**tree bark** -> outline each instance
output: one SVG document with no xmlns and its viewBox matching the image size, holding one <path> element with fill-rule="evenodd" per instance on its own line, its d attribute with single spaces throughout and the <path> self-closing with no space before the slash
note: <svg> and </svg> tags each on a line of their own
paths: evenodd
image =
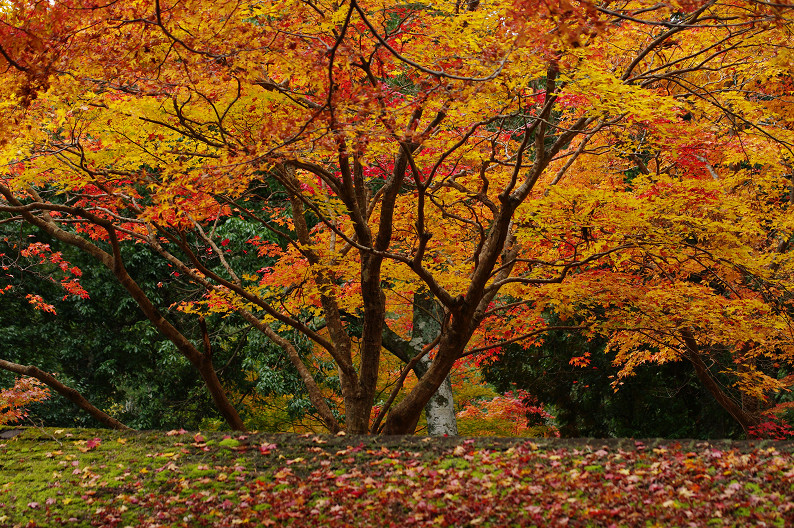
<svg viewBox="0 0 794 528">
<path fill-rule="evenodd" d="M 0 359 L 0 368 L 22 375 L 33 377 L 44 383 L 85 411 L 105 426 L 112 429 L 123 430 L 130 430 L 132 429 L 94 406 L 83 396 L 76 390 L 63 384 L 50 374 L 34 366 L 16 364 L 5 360 Z"/>
</svg>

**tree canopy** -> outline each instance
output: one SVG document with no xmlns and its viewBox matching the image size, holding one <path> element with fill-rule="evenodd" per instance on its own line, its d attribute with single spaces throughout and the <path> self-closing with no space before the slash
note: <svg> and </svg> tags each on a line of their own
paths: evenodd
<svg viewBox="0 0 794 528">
<path fill-rule="evenodd" d="M 734 0 L 592 2 L 493 0 L 423 3 L 389 0 L 309 1 L 52 1 L 10 0 L 0 11 L 2 110 L 0 191 L 4 221 L 29 223 L 59 242 L 81 250 L 106 267 L 152 323 L 200 373 L 221 413 L 233 428 L 245 427 L 217 374 L 205 320 L 211 314 L 235 314 L 279 348 L 295 368 L 329 431 L 411 433 L 423 409 L 459 359 L 491 352 L 510 342 L 532 347 L 549 328 L 575 330 L 587 337 L 605 336 L 621 370 L 614 385 L 643 363 L 690 362 L 702 384 L 746 430 L 758 424 L 770 393 L 786 389 L 792 357 L 791 299 L 792 175 L 792 10 L 786 3 Z M 129 272 L 123 248 L 134 243 L 146 247 L 194 290 L 177 308 L 200 323 L 204 340 L 186 336 L 154 293 Z M 431 360 L 419 381 L 391 397 L 375 414 L 373 408 L 386 338 L 398 340 L 413 353 L 405 372 L 425 355 Z M 308 340 L 337 367 L 344 407 L 342 418 L 329 407 L 310 357 L 300 353 L 295 341 Z M 429 297 L 439 306 L 435 338 L 417 339 L 411 329 L 416 296 Z M 247 240 L 229 237 L 223 226 L 240 220 L 253 227 Z M 69 265 L 58 267 L 70 295 L 84 294 Z M 715 380 L 717 372 L 732 383 L 728 388 Z M 28 252 L 47 252 L 34 241 Z"/>
</svg>

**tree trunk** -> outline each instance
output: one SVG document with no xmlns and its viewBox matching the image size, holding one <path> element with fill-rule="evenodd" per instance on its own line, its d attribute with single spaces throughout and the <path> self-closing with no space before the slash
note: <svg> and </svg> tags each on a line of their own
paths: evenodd
<svg viewBox="0 0 794 528">
<path fill-rule="evenodd" d="M 413 317 L 414 328 L 411 342 L 406 340 L 385 325 L 383 329 L 382 345 L 389 352 L 407 364 L 422 351 L 423 347 L 435 340 L 440 327 L 436 319 L 428 318 L 415 309 Z M 458 435 L 451 382 L 448 377 L 440 386 L 438 391 L 428 402 L 424 409 L 428 424 L 428 434 L 435 436 L 447 435 L 451 436 Z M 413 370 L 418 380 L 422 378 L 432 363 L 426 356 L 414 365 Z M 427 335 L 422 336 L 422 326 L 426 328 Z"/>
<path fill-rule="evenodd" d="M 308 225 L 304 216 L 303 202 L 296 193 L 288 193 L 292 207 L 294 227 L 299 241 L 308 247 L 301 251 L 311 265 L 315 281 L 320 289 L 320 301 L 324 312 L 327 329 L 334 346 L 328 350 L 337 365 L 345 408 L 345 430 L 352 434 L 368 434 L 370 417 L 377 383 L 382 330 L 385 311 L 385 297 L 380 286 L 380 270 L 383 258 L 367 254 L 361 257 L 361 293 L 364 312 L 362 333 L 359 344 L 359 364 L 357 373 L 353 360 L 351 339 L 344 326 L 334 287 L 333 277 L 328 273 L 319 254 L 310 249 L 311 241 Z M 295 167 L 287 164 L 282 173 L 286 181 L 297 188 L 298 184 L 294 177 Z M 369 234 L 361 231 L 362 236 L 368 238 Z M 352 210 L 354 205 L 349 201 Z M 341 155 L 341 160 L 347 159 Z"/>
<path fill-rule="evenodd" d="M 427 431 L 429 436 L 457 436 L 458 432 L 451 381 L 449 374 L 437 391 L 430 399 L 425 407 L 425 412 L 427 423 Z M 422 368 L 426 371 L 430 365 L 430 360 L 425 357 L 419 363 L 423 363 Z"/>
<path fill-rule="evenodd" d="M 421 378 L 415 387 L 394 407 L 386 418 L 383 433 L 387 435 L 397 435 L 412 434 L 424 408 L 445 381 L 455 362 L 460 356 L 460 352 L 470 337 L 471 333 L 465 324 L 454 324 L 454 319 L 452 324 L 441 334 L 437 350 L 428 370 Z"/>
<path fill-rule="evenodd" d="M 34 366 L 22 365 L 10 362 L 0 359 L 0 368 L 22 375 L 33 377 L 44 383 L 88 413 L 105 426 L 112 429 L 123 430 L 131 430 L 131 428 L 105 413 L 93 405 L 83 396 L 76 390 L 63 384 L 50 374 Z"/>
<path fill-rule="evenodd" d="M 204 354 L 178 330 L 171 323 L 166 320 L 153 304 L 145 293 L 129 274 L 121 261 L 120 252 L 116 249 L 117 245 L 114 240 L 114 265 L 111 269 L 119 282 L 130 294 L 144 314 L 161 334 L 168 338 L 177 348 L 198 370 L 219 412 L 230 427 L 235 430 L 245 431 L 246 427 L 239 414 L 229 400 L 225 390 L 217 377 L 212 360 L 211 349 L 207 349 Z"/>
<path fill-rule="evenodd" d="M 233 430 L 246 431 L 246 427 L 238 412 L 231 403 L 228 398 L 226 392 L 217 376 L 213 363 L 209 357 L 202 357 L 202 361 L 197 366 L 203 380 L 214 402 L 216 407 L 227 423 Z"/>
<path fill-rule="evenodd" d="M 693 365 L 698 378 L 721 406 L 741 425 L 745 432 L 748 432 L 751 427 L 756 426 L 760 423 L 760 417 L 748 412 L 735 402 L 730 396 L 725 393 L 711 375 L 708 368 L 701 358 L 699 347 L 693 335 L 690 331 L 686 330 L 681 332 L 686 348 L 686 357 Z"/>
<path fill-rule="evenodd" d="M 412 434 L 424 408 L 444 382 L 458 355 L 459 347 L 451 348 L 444 348 L 447 336 L 443 336 L 441 346 L 435 359 L 431 362 L 429 370 L 422 377 L 420 381 L 408 395 L 391 410 L 384 425 L 383 434 L 390 435 L 397 435 Z"/>
<path fill-rule="evenodd" d="M 442 308 L 429 293 L 418 293 L 414 295 L 412 320 L 413 326 L 411 344 L 415 350 L 414 355 L 418 354 L 427 345 L 433 342 L 441 331 L 441 322 L 444 316 Z M 451 382 L 449 374 L 425 406 L 425 414 L 427 422 L 427 433 L 431 436 L 457 436 L 458 433 Z M 429 356 L 424 356 L 417 366 L 417 372 L 425 373 L 429 370 L 431 362 Z"/>
</svg>

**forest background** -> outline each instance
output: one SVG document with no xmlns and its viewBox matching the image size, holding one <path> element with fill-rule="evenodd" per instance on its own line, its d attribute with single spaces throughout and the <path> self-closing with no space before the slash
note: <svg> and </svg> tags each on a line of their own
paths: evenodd
<svg viewBox="0 0 794 528">
<path fill-rule="evenodd" d="M 2 266 L 3 387 L 15 384 L 15 374 L 31 374 L 75 400 L 77 391 L 104 425 L 144 428 L 216 428 L 406 434 L 422 430 L 424 410 L 431 433 L 597 436 L 727 437 L 741 435 L 788 435 L 792 357 L 792 100 L 791 5 L 756 1 L 590 2 L 238 2 L 20 2 L 3 2 L 0 47 L 2 58 Z M 59 399 L 49 398 L 30 417 L 50 425 L 91 424 Z"/>
</svg>

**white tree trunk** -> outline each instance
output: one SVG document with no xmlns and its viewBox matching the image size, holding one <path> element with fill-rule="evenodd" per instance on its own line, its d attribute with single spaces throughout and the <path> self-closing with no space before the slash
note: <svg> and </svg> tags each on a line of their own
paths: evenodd
<svg viewBox="0 0 794 528">
<path fill-rule="evenodd" d="M 449 375 L 440 386 L 437 392 L 429 401 L 425 407 L 425 412 L 427 423 L 427 431 L 429 436 L 457 436 L 458 433 L 451 381 Z M 424 370 L 428 369 L 430 365 L 430 360 L 426 357 L 419 362 L 423 364 Z"/>
<path fill-rule="evenodd" d="M 457 436 L 458 432 L 451 381 L 448 376 L 428 402 L 425 408 L 428 436 Z M 427 295 L 415 294 L 414 299 L 412 340 L 411 345 L 419 353 L 423 347 L 434 340 L 440 331 L 440 321 L 443 316 L 439 306 L 431 296 Z M 429 369 L 431 362 L 430 357 L 426 356 L 420 360 L 418 371 L 425 372 Z"/>
</svg>

